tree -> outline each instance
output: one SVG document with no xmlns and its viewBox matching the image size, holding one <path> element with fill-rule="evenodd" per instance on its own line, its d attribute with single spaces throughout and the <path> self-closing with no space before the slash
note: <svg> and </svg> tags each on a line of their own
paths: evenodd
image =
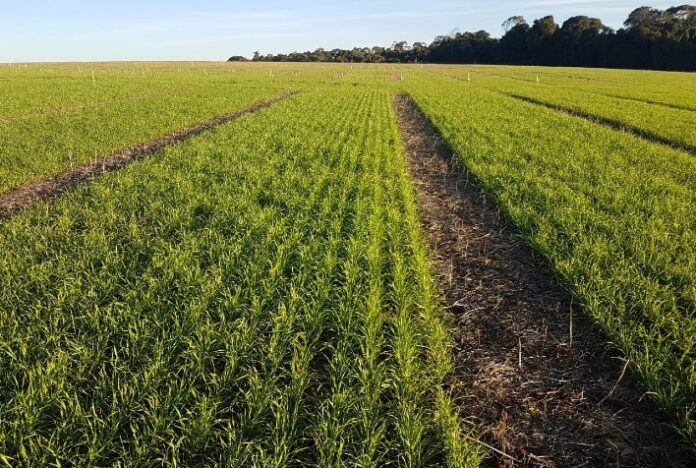
<svg viewBox="0 0 696 468">
<path fill-rule="evenodd" d="M 675 25 L 674 30 L 674 40 L 679 41 L 696 39 L 696 6 L 686 5 L 681 5 L 681 6 L 669 8 L 667 12 L 671 19 L 671 23 Z"/>
<path fill-rule="evenodd" d="M 446 35 L 437 36 L 430 45 L 418 41 L 411 46 L 405 41 L 394 42 L 390 48 L 381 47 L 323 50 L 263 56 L 255 51 L 253 60 L 266 61 L 363 62 L 391 62 L 490 63 L 648 68 L 680 70 L 696 70 L 696 6 L 681 5 L 664 10 L 648 7 L 637 8 L 626 18 L 625 27 L 615 32 L 603 24 L 600 19 L 581 15 L 569 18 L 559 27 L 552 16 L 545 16 L 535 20 L 530 27 L 523 16 L 512 16 L 502 23 L 505 33 L 501 39 L 494 39 L 487 31 L 459 32 L 455 29 Z M 230 60 L 243 60 L 239 55 Z"/>
<path fill-rule="evenodd" d="M 556 44 L 556 51 L 558 59 L 562 65 L 579 66 L 599 66 L 601 63 L 600 57 L 601 53 L 600 48 L 606 45 L 601 37 L 612 32 L 612 30 L 603 24 L 601 20 L 585 16 L 575 16 L 565 21 L 557 33 Z"/>
<path fill-rule="evenodd" d="M 415 42 L 412 47 L 411 52 L 411 57 L 413 62 L 421 62 L 426 61 L 429 51 L 427 44 L 420 42 Z"/>
<path fill-rule="evenodd" d="M 553 16 L 548 16 L 535 20 L 532 27 L 527 34 L 527 45 L 529 49 L 534 51 L 535 59 L 536 64 L 547 65 L 553 64 L 553 40 L 558 28 Z"/>
<path fill-rule="evenodd" d="M 545 16 L 545 17 L 535 20 L 532 27 L 530 32 L 532 36 L 540 40 L 546 40 L 552 38 L 558 29 L 558 25 L 556 24 L 553 16 Z"/>
<path fill-rule="evenodd" d="M 666 17 L 663 11 L 649 7 L 640 7 L 631 12 L 624 24 L 628 30 L 646 38 L 661 38 L 663 34 L 662 30 Z"/>
<path fill-rule="evenodd" d="M 530 59 L 528 52 L 527 41 L 527 37 L 530 28 L 526 21 L 521 17 L 512 17 L 502 24 L 504 28 L 507 22 L 515 23 L 500 40 L 500 45 L 498 54 L 500 63 L 512 63 L 521 64 L 528 63 Z"/>
<path fill-rule="evenodd" d="M 410 49 L 409 48 L 408 43 L 405 41 L 401 41 L 397 42 L 394 42 L 392 47 L 394 51 L 400 54 L 401 54 L 405 52 Z"/>
<path fill-rule="evenodd" d="M 566 39 L 571 39 L 576 42 L 581 41 L 583 37 L 594 36 L 611 32 L 611 28 L 604 25 L 600 19 L 583 16 L 575 16 L 565 21 L 559 31 L 559 34 Z"/>
<path fill-rule="evenodd" d="M 512 16 L 502 23 L 501 27 L 502 26 L 506 34 L 510 32 L 514 28 L 521 26 L 526 26 L 527 22 L 523 16 Z"/>
<path fill-rule="evenodd" d="M 310 53 L 307 54 L 307 59 L 308 61 L 317 62 L 321 62 L 326 61 L 326 53 L 324 49 L 322 48 L 317 48 L 314 52 Z"/>
</svg>

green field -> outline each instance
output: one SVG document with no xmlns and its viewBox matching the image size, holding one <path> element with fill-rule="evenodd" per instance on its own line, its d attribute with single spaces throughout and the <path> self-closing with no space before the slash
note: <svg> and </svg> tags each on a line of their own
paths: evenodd
<svg viewBox="0 0 696 468">
<path fill-rule="evenodd" d="M 451 351 L 453 330 L 441 293 L 416 196 L 391 100 L 396 93 L 409 94 L 531 248 L 543 258 L 584 311 L 622 352 L 652 407 L 670 421 L 688 444 L 696 444 L 696 154 L 696 78 L 693 74 L 528 67 L 167 63 L 0 65 L 0 195 L 10 189 L 290 91 L 298 94 L 103 176 L 51 200 L 40 202 L 0 222 L 0 460 L 10 466 L 203 466 L 383 466 L 477 466 L 489 450 L 475 441 L 478 429 L 460 408 L 462 397 Z"/>
</svg>

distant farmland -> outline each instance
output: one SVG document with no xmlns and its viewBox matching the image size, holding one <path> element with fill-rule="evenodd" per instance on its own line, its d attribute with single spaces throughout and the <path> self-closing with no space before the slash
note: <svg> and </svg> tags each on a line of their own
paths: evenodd
<svg viewBox="0 0 696 468">
<path fill-rule="evenodd" d="M 512 466 L 690 465 L 696 443 L 696 82 L 694 74 L 531 67 L 235 63 L 0 65 L 0 463 L 9 466 L 477 466 L 484 462 Z"/>
</svg>

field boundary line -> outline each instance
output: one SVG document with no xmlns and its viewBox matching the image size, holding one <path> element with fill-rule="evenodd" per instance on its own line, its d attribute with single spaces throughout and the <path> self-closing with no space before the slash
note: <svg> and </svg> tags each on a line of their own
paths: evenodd
<svg viewBox="0 0 696 468">
<path fill-rule="evenodd" d="M 0 219 L 7 218 L 39 201 L 56 197 L 82 183 L 93 179 L 102 174 L 118 170 L 133 162 L 154 154 L 165 148 L 187 140 L 204 132 L 238 119 L 243 116 L 256 112 L 299 93 L 295 91 L 283 93 L 258 102 L 240 110 L 218 116 L 206 122 L 182 129 L 149 141 L 91 161 L 57 174 L 28 182 L 12 188 L 5 192 L 0 194 Z"/>
<path fill-rule="evenodd" d="M 681 152 L 696 156 L 696 147 L 686 144 L 679 143 L 669 139 L 624 123 L 616 120 L 602 117 L 586 112 L 578 110 L 565 106 L 548 102 L 530 97 L 512 93 L 500 93 L 517 100 L 563 113 L 574 117 L 583 119 L 616 131 L 622 132 L 652 143 L 662 145 Z"/>
<path fill-rule="evenodd" d="M 624 361 L 619 359 L 621 353 L 607 343 L 607 338 L 588 316 L 574 313 L 572 294 L 559 281 L 544 258 L 524 241 L 502 207 L 464 163 L 429 118 L 408 94 L 399 94 L 392 98 L 397 122 L 405 148 L 406 164 L 416 191 L 420 217 L 431 252 L 443 302 L 447 309 L 453 340 L 454 371 L 447 382 L 461 402 L 464 415 L 479 424 L 481 441 L 507 455 L 488 462 L 507 466 L 509 455 L 526 466 L 613 465 L 619 456 L 622 466 L 654 466 L 663 453 L 677 453 L 674 440 L 678 440 L 668 421 L 641 399 L 643 392 L 629 373 L 621 378 Z"/>
</svg>

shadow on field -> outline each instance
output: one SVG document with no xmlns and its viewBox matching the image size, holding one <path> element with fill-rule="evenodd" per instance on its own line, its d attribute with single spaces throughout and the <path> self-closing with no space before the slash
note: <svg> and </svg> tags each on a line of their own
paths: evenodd
<svg viewBox="0 0 696 468">
<path fill-rule="evenodd" d="M 574 310 L 569 293 L 556 283 L 548 265 L 540 258 L 536 258 L 492 200 L 487 200 L 474 177 L 453 158 L 453 153 L 408 95 L 394 97 L 394 105 L 405 146 L 408 165 L 418 193 L 421 214 L 434 254 L 443 293 L 454 323 L 456 373 L 450 384 L 461 394 L 465 413 L 480 423 L 479 439 L 499 450 L 487 462 L 489 466 L 689 466 L 688 454 L 680 445 L 682 440 L 665 420 L 641 400 L 642 393 L 629 374 L 619 352 L 607 345 L 607 339 L 579 308 Z"/>
</svg>

